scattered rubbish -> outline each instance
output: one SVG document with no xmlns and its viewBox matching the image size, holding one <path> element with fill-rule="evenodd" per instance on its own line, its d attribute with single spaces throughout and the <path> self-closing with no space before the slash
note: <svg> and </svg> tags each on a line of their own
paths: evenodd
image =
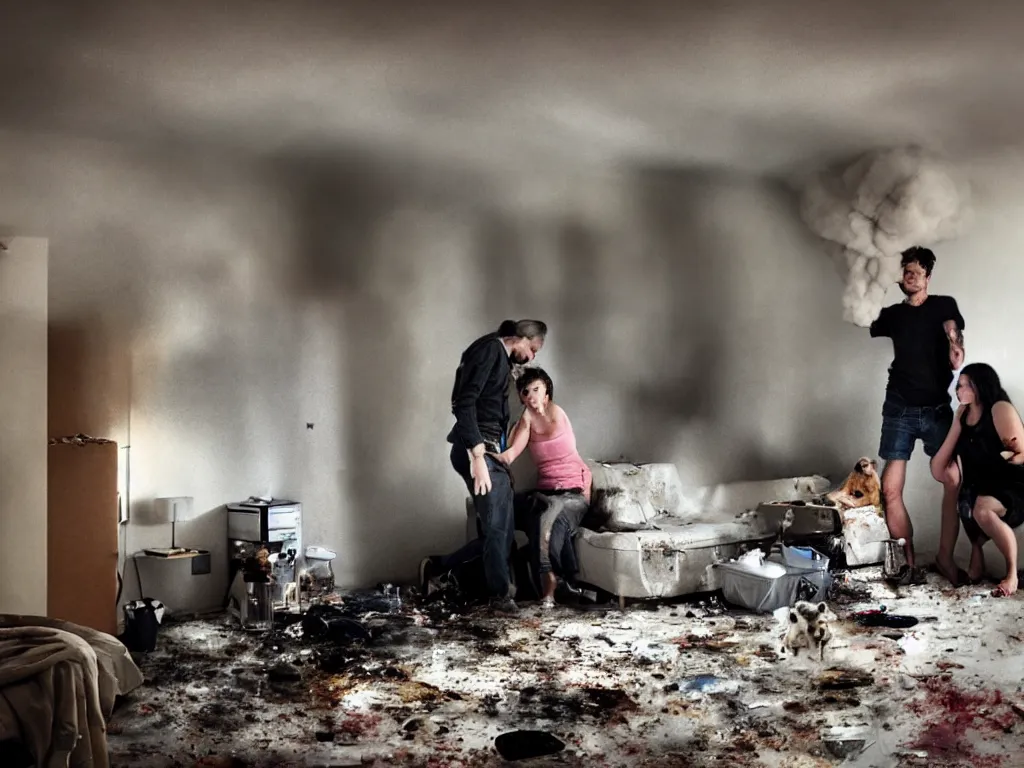
<svg viewBox="0 0 1024 768">
<path fill-rule="evenodd" d="M 135 754 L 169 754 L 179 745 L 196 746 L 183 765 L 192 765 L 199 755 L 253 754 L 270 740 L 269 750 L 251 768 L 302 763 L 296 752 L 316 750 L 326 764 L 482 765 L 494 760 L 573 763 L 600 740 L 611 764 L 636 764 L 668 754 L 680 764 L 755 765 L 761 754 L 789 752 L 791 764 L 835 764 L 885 760 L 873 741 L 886 730 L 887 752 L 914 748 L 923 758 L 906 763 L 906 768 L 953 764 L 997 768 L 990 745 L 979 761 L 963 755 L 973 732 L 1012 755 L 1024 736 L 1024 700 L 1009 686 L 1001 704 L 993 691 L 968 713 L 944 687 L 957 679 L 970 694 L 1003 683 L 1002 672 L 971 662 L 971 681 L 954 664 L 970 646 L 972 633 L 1011 661 L 1021 646 L 1003 638 L 1008 621 L 984 623 L 993 610 L 991 600 L 980 609 L 949 598 L 933 584 L 897 600 L 880 586 L 877 568 L 857 574 L 873 596 L 843 613 L 865 609 L 917 615 L 921 624 L 913 629 L 857 629 L 855 612 L 835 628 L 840 652 L 824 664 L 777 664 L 782 628 L 777 617 L 728 610 L 711 594 L 654 603 L 652 610 L 604 616 L 565 612 L 553 620 L 529 612 L 511 621 L 448 609 L 448 594 L 432 602 L 403 587 L 396 597 L 393 586 L 337 595 L 329 604 L 319 601 L 289 622 L 278 615 L 272 631 L 255 637 L 214 618 L 161 626 L 160 650 L 142 659 L 155 720 L 138 717 L 139 704 L 115 715 L 110 731 L 116 764 L 132 765 Z M 678 754 L 642 740 L 646 723 L 674 718 L 695 732 Z"/>
<path fill-rule="evenodd" d="M 312 545 L 305 548 L 305 569 L 298 574 L 298 593 L 300 607 L 305 608 L 333 595 L 335 587 L 335 579 L 332 564 L 336 556 L 335 552 L 323 546 Z"/>
<path fill-rule="evenodd" d="M 855 603 L 864 603 L 871 600 L 871 593 L 867 586 L 850 578 L 849 573 L 835 578 L 830 589 L 829 600 L 840 605 L 847 605 Z"/>
<path fill-rule="evenodd" d="M 871 685 L 875 682 L 871 674 L 858 670 L 833 667 L 826 670 L 817 677 L 816 685 L 819 690 L 843 690 Z"/>
<path fill-rule="evenodd" d="M 300 669 L 294 665 L 287 662 L 281 661 L 271 666 L 267 671 L 268 679 L 274 682 L 293 682 L 301 680 L 302 673 Z"/>
<path fill-rule="evenodd" d="M 920 621 L 915 617 L 889 613 L 884 605 L 881 608 L 854 613 L 855 620 L 858 625 L 866 627 L 883 627 L 895 629 L 906 629 L 917 625 Z"/>
<path fill-rule="evenodd" d="M 857 755 L 864 751 L 867 747 L 869 734 L 865 733 L 865 729 L 853 727 L 836 727 L 831 729 L 821 738 L 825 747 L 833 756 L 842 760 L 852 756 Z"/>
<path fill-rule="evenodd" d="M 684 687 L 685 691 L 690 692 L 692 699 L 699 698 L 704 694 L 736 693 L 739 689 L 739 683 L 735 681 L 726 680 L 713 675 L 698 675 L 688 681 Z"/>
<path fill-rule="evenodd" d="M 559 753 L 565 748 L 565 744 L 560 740 L 548 732 L 531 730 L 519 730 L 501 734 L 495 738 L 495 747 L 503 759 L 513 761 L 535 758 Z"/>
<path fill-rule="evenodd" d="M 314 640 L 326 639 L 336 643 L 345 643 L 359 641 L 369 641 L 371 637 L 369 630 L 360 622 L 346 616 L 340 608 L 328 605 L 313 604 L 302 619 L 302 634 Z"/>
<path fill-rule="evenodd" d="M 389 612 L 393 613 L 402 611 L 402 600 L 399 586 L 388 584 L 382 584 L 381 588 L 384 598 L 388 606 Z"/>
<path fill-rule="evenodd" d="M 699 675 L 688 682 L 686 686 L 686 690 L 697 691 L 704 691 L 710 688 L 714 688 L 720 679 L 713 675 Z"/>
</svg>

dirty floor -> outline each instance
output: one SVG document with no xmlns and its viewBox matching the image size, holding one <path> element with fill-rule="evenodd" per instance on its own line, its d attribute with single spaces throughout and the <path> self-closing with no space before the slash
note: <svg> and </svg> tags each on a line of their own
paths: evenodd
<svg viewBox="0 0 1024 768">
<path fill-rule="evenodd" d="M 383 598 L 357 594 L 346 599 L 346 611 L 360 623 L 340 622 L 333 640 L 313 639 L 297 625 L 260 635 L 241 633 L 226 617 L 175 624 L 162 628 L 157 652 L 138 658 L 148 682 L 118 707 L 109 726 L 113 766 L 337 766 L 360 765 L 473 766 L 505 764 L 495 748 L 495 737 L 514 730 L 546 731 L 565 746 L 558 754 L 523 761 L 523 765 L 614 766 L 854 766 L 1010 768 L 1024 751 L 1024 630 L 1020 598 L 989 598 L 988 587 L 944 589 L 935 575 L 927 585 L 894 591 L 871 569 L 854 573 L 835 593 L 835 640 L 823 663 L 806 655 L 778 658 L 782 624 L 778 618 L 724 609 L 713 597 L 690 603 L 643 605 L 589 612 L 563 606 L 547 612 L 527 604 L 516 618 L 453 613 L 438 605 L 422 612 L 406 600 L 399 609 Z M 889 613 L 913 616 L 919 622 L 911 628 L 863 627 L 852 614 L 884 605 Z"/>
</svg>

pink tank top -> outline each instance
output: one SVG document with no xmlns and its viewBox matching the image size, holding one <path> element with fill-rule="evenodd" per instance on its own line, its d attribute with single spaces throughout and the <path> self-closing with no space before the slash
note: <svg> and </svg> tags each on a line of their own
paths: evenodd
<svg viewBox="0 0 1024 768">
<path fill-rule="evenodd" d="M 571 424 L 566 415 L 564 426 L 555 434 L 542 439 L 531 435 L 528 446 L 538 472 L 537 490 L 564 490 L 581 487 L 588 502 L 590 496 L 591 472 L 577 451 L 575 436 Z"/>
</svg>

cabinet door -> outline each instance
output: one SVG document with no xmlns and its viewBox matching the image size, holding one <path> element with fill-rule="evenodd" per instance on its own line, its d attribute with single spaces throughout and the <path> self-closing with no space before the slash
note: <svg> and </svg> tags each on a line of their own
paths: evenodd
<svg viewBox="0 0 1024 768">
<path fill-rule="evenodd" d="M 116 605 L 118 549 L 117 476 L 118 451 L 115 443 L 88 443 L 84 445 L 58 444 L 50 445 L 48 460 L 48 546 L 47 569 L 48 615 L 116 635 L 117 620 Z"/>
</svg>

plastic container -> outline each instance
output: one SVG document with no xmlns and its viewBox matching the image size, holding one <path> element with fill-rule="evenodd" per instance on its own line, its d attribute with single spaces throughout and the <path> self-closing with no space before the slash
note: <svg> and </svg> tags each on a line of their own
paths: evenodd
<svg viewBox="0 0 1024 768">
<path fill-rule="evenodd" d="M 830 559 L 825 555 L 810 547 L 799 547 L 782 545 L 783 561 L 785 565 L 807 570 L 828 570 Z"/>
<path fill-rule="evenodd" d="M 266 581 L 258 582 L 245 582 L 246 599 L 243 605 L 240 617 L 240 622 L 243 630 L 250 631 L 267 631 L 273 628 L 274 615 L 273 594 L 272 585 Z"/>
<path fill-rule="evenodd" d="M 824 599 L 832 582 L 830 573 L 819 565 L 820 561 L 813 561 L 810 567 L 799 567 L 785 562 L 781 563 L 785 570 L 785 574 L 775 577 L 767 577 L 732 563 L 720 563 L 715 566 L 720 572 L 719 577 L 724 599 L 730 604 L 760 613 L 769 613 L 783 607 L 789 607 L 801 600 L 816 602 Z M 772 558 L 767 562 L 778 562 Z"/>
</svg>

